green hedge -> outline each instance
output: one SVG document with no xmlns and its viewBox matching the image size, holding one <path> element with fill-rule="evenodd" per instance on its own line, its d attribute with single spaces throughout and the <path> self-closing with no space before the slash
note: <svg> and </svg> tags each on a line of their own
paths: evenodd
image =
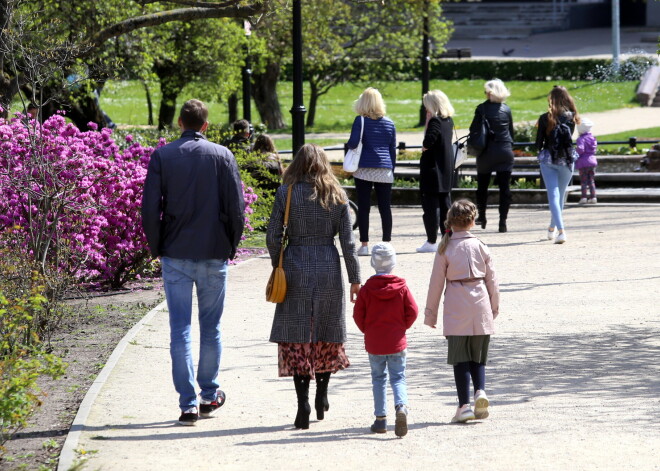
<svg viewBox="0 0 660 471">
<path fill-rule="evenodd" d="M 479 79 L 488 80 L 495 77 L 505 80 L 539 81 L 554 80 L 590 80 L 603 76 L 603 71 L 609 69 L 611 64 L 611 59 L 520 60 L 510 59 L 494 60 L 472 59 L 443 59 L 433 58 L 431 62 L 431 78 L 448 80 L 471 79 Z M 393 80 L 418 80 L 420 76 L 420 59 L 404 59 L 393 62 L 384 63 L 376 60 L 363 59 L 358 61 L 353 61 L 349 70 L 352 81 L 359 81 L 361 77 L 389 76 Z M 281 80 L 292 81 L 292 64 L 283 64 Z"/>
</svg>

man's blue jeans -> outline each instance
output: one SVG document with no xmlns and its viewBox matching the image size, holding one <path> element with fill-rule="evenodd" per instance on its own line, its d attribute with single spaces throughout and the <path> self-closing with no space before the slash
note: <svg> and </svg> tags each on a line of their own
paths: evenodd
<svg viewBox="0 0 660 471">
<path fill-rule="evenodd" d="M 551 219 L 549 227 L 560 229 L 564 229 L 562 213 L 564 207 L 565 195 L 566 190 L 571 180 L 573 173 L 573 165 L 567 166 L 548 163 L 548 164 L 541 163 L 540 167 L 544 182 L 546 186 L 549 208 L 551 212 Z"/>
<path fill-rule="evenodd" d="M 377 355 L 369 354 L 369 358 L 371 369 L 373 394 L 374 398 L 374 414 L 378 417 L 386 416 L 387 404 L 386 385 L 388 374 L 393 392 L 395 405 L 407 405 L 408 403 L 406 380 L 405 374 L 406 364 L 406 350 L 394 354 L 384 355 Z"/>
<path fill-rule="evenodd" d="M 164 286 L 169 311 L 170 329 L 170 352 L 172 360 L 172 372 L 175 389 L 179 394 L 179 404 L 182 411 L 198 405 L 195 389 L 195 375 L 192 355 L 191 340 L 192 289 L 196 285 L 199 312 L 200 346 L 197 380 L 203 399 L 214 400 L 219 384 L 217 380 L 222 349 L 220 323 L 224 305 L 227 273 L 227 261 L 218 259 L 198 260 L 180 259 L 161 257 Z"/>
</svg>

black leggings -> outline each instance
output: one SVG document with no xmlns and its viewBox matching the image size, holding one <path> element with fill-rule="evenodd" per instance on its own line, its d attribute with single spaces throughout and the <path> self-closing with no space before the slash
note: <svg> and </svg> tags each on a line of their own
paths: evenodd
<svg viewBox="0 0 660 471">
<path fill-rule="evenodd" d="M 421 203 L 423 211 L 423 220 L 428 242 L 432 244 L 436 243 L 439 229 L 444 233 L 444 223 L 446 219 L 447 213 L 451 205 L 451 197 L 449 192 L 444 193 L 421 193 Z"/>
<path fill-rule="evenodd" d="M 495 180 L 499 187 L 499 211 L 500 219 L 505 220 L 507 219 L 508 213 L 512 198 L 510 189 L 511 173 L 510 171 L 497 171 Z M 490 184 L 491 176 L 491 172 L 486 173 L 477 173 L 477 183 L 478 185 L 476 194 L 477 206 L 481 212 L 485 212 L 487 204 L 488 192 L 488 187 Z"/>
<path fill-rule="evenodd" d="M 369 242 L 369 220 L 371 201 L 371 188 L 375 188 L 378 206 L 382 224 L 382 241 L 391 242 L 392 224 L 391 199 L 392 183 L 381 183 L 368 181 L 357 178 L 354 178 L 357 196 L 358 216 L 358 223 L 360 238 L 360 242 Z"/>
<path fill-rule="evenodd" d="M 454 365 L 454 374 L 459 402 L 459 407 L 470 403 L 470 377 L 472 380 L 475 394 L 477 390 L 485 390 L 485 364 L 471 361 L 469 362 L 462 362 Z"/>
</svg>

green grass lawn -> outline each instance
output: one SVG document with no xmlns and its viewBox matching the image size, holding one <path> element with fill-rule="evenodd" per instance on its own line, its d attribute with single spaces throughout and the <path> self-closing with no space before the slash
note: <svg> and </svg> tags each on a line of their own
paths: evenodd
<svg viewBox="0 0 660 471">
<path fill-rule="evenodd" d="M 512 109 L 515 122 L 534 120 L 547 109 L 547 95 L 553 85 L 558 84 L 566 86 L 574 97 L 581 113 L 589 113 L 621 108 L 638 106 L 634 100 L 637 82 L 621 82 L 617 83 L 553 81 L 549 82 L 512 82 L 506 82 L 512 93 L 508 103 Z M 314 127 L 305 130 L 310 133 L 348 132 L 354 118 L 353 103 L 368 84 L 360 83 L 353 84 L 347 83 L 336 87 L 320 98 Z M 146 125 L 148 117 L 145 90 L 139 82 L 125 81 L 116 81 L 107 83 L 101 97 L 102 108 L 118 125 Z M 372 84 L 380 89 L 387 104 L 388 114 L 400 131 L 414 130 L 419 119 L 421 84 L 417 82 L 386 82 Z M 476 106 L 483 101 L 483 80 L 436 81 L 431 82 L 431 89 L 439 89 L 447 93 L 456 110 L 455 121 L 459 129 L 469 126 Z M 280 82 L 278 93 L 285 121 L 290 125 L 292 98 L 292 82 Z M 224 103 L 209 102 L 210 122 L 221 123 L 227 121 L 227 110 Z M 160 93 L 156 84 L 150 87 L 154 106 L 154 118 L 157 119 Z M 192 96 L 185 92 L 178 99 L 177 107 Z M 260 122 L 258 113 L 254 105 L 251 112 L 255 122 Z M 304 93 L 306 101 L 309 96 L 306 83 Z M 271 132 L 291 132 L 286 129 Z M 283 141 L 277 147 L 286 148 Z"/>
</svg>

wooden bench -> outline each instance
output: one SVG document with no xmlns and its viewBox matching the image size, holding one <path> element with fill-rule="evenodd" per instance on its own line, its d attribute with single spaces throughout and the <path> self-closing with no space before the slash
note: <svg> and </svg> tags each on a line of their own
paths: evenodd
<svg viewBox="0 0 660 471">
<path fill-rule="evenodd" d="M 470 58 L 472 57 L 471 48 L 450 48 L 436 57 L 443 58 L 451 58 L 455 59 Z"/>
</svg>

